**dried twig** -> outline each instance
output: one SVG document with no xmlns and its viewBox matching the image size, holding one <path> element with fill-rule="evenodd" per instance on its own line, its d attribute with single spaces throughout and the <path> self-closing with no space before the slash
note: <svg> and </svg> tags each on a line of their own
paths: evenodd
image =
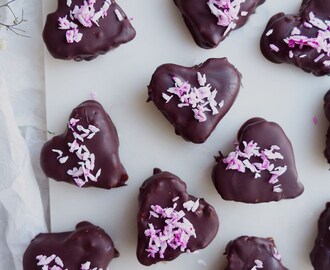
<svg viewBox="0 0 330 270">
<path fill-rule="evenodd" d="M 16 34 L 17 35 L 24 37 L 30 37 L 24 33 L 26 33 L 26 32 L 18 26 L 27 21 L 24 18 L 24 14 L 23 9 L 20 17 L 16 15 L 11 6 L 12 3 L 16 1 L 17 0 L 11 0 L 9 1 L 8 1 L 4 4 L 0 5 L 0 9 L 3 8 L 7 8 L 9 11 L 13 19 L 12 23 L 7 23 L 0 21 L 0 27 L 5 27 L 7 30 L 12 32 Z"/>
</svg>

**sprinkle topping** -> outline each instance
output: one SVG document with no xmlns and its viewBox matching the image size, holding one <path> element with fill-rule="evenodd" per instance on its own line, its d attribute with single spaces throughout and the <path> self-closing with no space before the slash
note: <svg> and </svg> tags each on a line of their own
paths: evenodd
<svg viewBox="0 0 330 270">
<path fill-rule="evenodd" d="M 235 170 L 239 172 L 244 173 L 248 170 L 254 174 L 256 179 L 261 177 L 262 172 L 267 171 L 271 176 L 268 182 L 273 185 L 273 192 L 279 193 L 283 191 L 281 188 L 281 184 L 279 184 L 279 177 L 285 173 L 287 169 L 287 165 L 275 167 L 275 165 L 271 163 L 272 160 L 276 160 L 278 159 L 283 160 L 284 158 L 280 152 L 275 152 L 281 149 L 276 145 L 272 145 L 270 149 L 266 149 L 260 150 L 260 147 L 253 141 L 248 142 L 243 141 L 244 148 L 242 152 L 238 145 L 235 151 L 230 153 L 227 157 L 223 159 L 223 163 L 227 165 L 226 170 Z M 261 160 L 261 162 L 249 162 L 252 157 L 254 161 L 257 158 Z"/>
<path fill-rule="evenodd" d="M 237 26 L 236 25 L 235 21 L 239 19 L 238 17 L 240 12 L 240 8 L 241 4 L 245 2 L 245 0 L 209 0 L 207 3 L 210 9 L 212 14 L 216 16 L 218 19 L 217 25 L 227 27 L 223 35 L 227 35 L 230 30 L 235 28 Z M 240 16 L 245 16 L 248 14 L 246 11 L 242 11 Z"/>
<path fill-rule="evenodd" d="M 157 254 L 162 259 L 167 248 L 177 249 L 178 248 L 183 252 L 190 252 L 187 248 L 188 242 L 191 236 L 196 237 L 195 229 L 193 225 L 185 216 L 185 212 L 182 210 L 179 211 L 175 210 L 177 203 L 173 203 L 173 207 L 163 208 L 158 205 L 151 205 L 150 215 L 149 219 L 154 218 L 160 219 L 164 219 L 164 223 L 165 225 L 162 230 L 154 227 L 153 223 L 148 223 L 149 229 L 146 229 L 144 233 L 146 237 L 149 237 L 149 242 L 148 247 L 146 250 L 148 253 L 148 257 L 155 258 Z M 197 202 L 187 201 L 196 204 L 199 200 L 195 201 Z M 195 210 L 199 207 L 197 206 Z"/>
<path fill-rule="evenodd" d="M 91 172 L 95 169 L 95 154 L 90 152 L 86 145 L 84 144 L 85 140 L 91 140 L 100 130 L 96 127 L 94 125 L 90 125 L 86 128 L 81 125 L 78 125 L 79 119 L 73 118 L 69 120 L 68 127 L 71 131 L 74 138 L 74 141 L 67 144 L 68 148 L 67 150 L 71 153 L 75 153 L 79 161 L 77 163 L 78 166 L 68 170 L 67 174 L 71 176 L 76 184 L 80 187 L 84 185 L 89 181 L 97 182 L 98 178 L 101 174 L 101 169 L 98 170 L 95 175 Z M 57 158 L 60 163 L 63 164 L 67 162 L 70 156 L 63 156 L 63 151 L 56 149 L 52 149 L 53 152 L 57 154 Z"/>
<path fill-rule="evenodd" d="M 194 114 L 194 118 L 198 120 L 199 122 L 203 122 L 207 120 L 205 112 L 212 112 L 212 115 L 218 114 L 219 112 L 217 107 L 222 108 L 224 104 L 224 99 L 218 104 L 215 99 L 218 92 L 215 88 L 212 92 L 212 87 L 210 84 L 206 84 L 207 79 L 205 74 L 203 75 L 199 72 L 197 72 L 197 79 L 200 87 L 192 87 L 188 81 L 184 82 L 178 77 L 174 76 L 173 79 L 175 86 L 167 89 L 167 92 L 173 94 L 171 95 L 164 93 L 162 95 L 167 104 L 171 100 L 174 95 L 180 98 L 180 102 L 178 105 L 179 108 L 191 106 Z"/>
<path fill-rule="evenodd" d="M 301 29 L 294 27 L 291 32 L 291 35 L 283 40 L 289 48 L 293 49 L 297 46 L 299 49 L 303 49 L 305 47 L 309 47 L 316 50 L 318 54 L 314 61 L 316 63 L 323 59 L 322 58 L 326 56 L 330 57 L 330 20 L 322 20 L 316 17 L 314 13 L 310 11 L 308 18 L 303 24 L 303 28 Z M 316 33 L 316 37 L 308 37 L 301 33 L 304 28 L 307 29 L 313 29 L 317 30 Z M 329 60 L 326 60 L 321 63 L 328 68 L 329 65 Z M 289 58 L 293 58 L 294 55 L 291 49 L 289 52 Z M 296 56 L 303 59 L 306 55 L 303 54 Z M 271 47 L 273 51 L 277 52 L 279 51 Z M 270 32 L 267 32 L 266 37 L 268 33 Z"/>
<path fill-rule="evenodd" d="M 256 266 L 254 266 L 250 269 L 253 270 L 262 269 L 263 267 L 263 262 L 262 261 L 257 259 L 257 260 L 254 261 L 255 265 Z"/>
<path fill-rule="evenodd" d="M 38 255 L 36 258 L 37 262 L 37 266 L 41 266 L 41 270 L 71 270 L 64 266 L 64 264 L 61 258 L 54 254 L 48 257 L 45 255 Z M 86 261 L 88 262 L 82 263 L 80 269 L 78 270 L 104 270 L 101 268 L 96 267 L 92 268 L 90 267 L 91 263 L 92 262 Z"/>
<path fill-rule="evenodd" d="M 75 5 L 72 11 L 71 9 L 69 14 L 64 17 L 59 17 L 58 20 L 60 30 L 66 30 L 66 37 L 67 43 L 72 43 L 76 42 L 77 43 L 81 41 L 83 34 L 79 32 L 79 28 L 78 24 L 86 28 L 90 28 L 94 25 L 99 26 L 99 19 L 102 18 L 104 19 L 107 15 L 107 12 L 111 4 L 111 0 L 105 0 L 103 5 L 98 12 L 96 11 L 94 5 L 97 0 L 84 0 L 82 5 L 80 6 Z M 71 7 L 72 1 L 68 0 L 66 3 L 68 7 Z M 118 18 L 118 10 L 116 10 L 116 14 Z M 70 19 L 67 19 L 69 15 Z"/>
</svg>

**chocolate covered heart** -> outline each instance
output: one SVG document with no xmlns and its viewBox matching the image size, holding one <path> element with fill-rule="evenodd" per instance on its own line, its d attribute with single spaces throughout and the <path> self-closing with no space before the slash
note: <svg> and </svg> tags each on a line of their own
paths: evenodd
<svg viewBox="0 0 330 270">
<path fill-rule="evenodd" d="M 77 61 L 86 60 L 91 60 L 99 55 L 130 41 L 135 37 L 135 31 L 123 10 L 116 4 L 115 0 L 58 0 L 58 7 L 56 11 L 47 16 L 43 32 L 43 37 L 45 44 L 51 55 L 55 58 L 69 60 L 73 59 Z"/>
<path fill-rule="evenodd" d="M 228 36 L 230 32 L 243 26 L 247 21 L 250 15 L 254 13 L 257 7 L 265 2 L 265 0 L 185 0 L 174 0 L 174 2 L 182 14 L 185 23 L 192 35 L 197 45 L 207 49 L 215 47 Z"/>
<path fill-rule="evenodd" d="M 326 208 L 321 214 L 318 221 L 318 234 L 315 243 L 314 247 L 310 255 L 311 262 L 315 270 L 326 270 L 330 269 L 330 202 L 326 203 Z"/>
<path fill-rule="evenodd" d="M 217 190 L 223 199 L 243 202 L 248 203 L 258 203 L 274 201 L 278 201 L 284 199 L 294 198 L 302 194 L 304 189 L 302 184 L 298 181 L 298 177 L 296 169 L 294 155 L 291 143 L 280 126 L 273 122 L 269 122 L 261 118 L 252 118 L 243 124 L 237 135 L 238 143 L 235 150 L 231 152 L 225 157 L 221 155 L 216 158 L 217 162 L 212 172 L 212 180 Z"/>
<path fill-rule="evenodd" d="M 227 256 L 228 264 L 224 270 L 256 270 L 260 269 L 273 270 L 287 270 L 287 268 L 282 265 L 281 260 L 281 256 L 278 251 L 272 238 L 264 238 L 256 237 L 242 236 L 228 243 L 225 253 Z"/>
<path fill-rule="evenodd" d="M 175 128 L 176 134 L 181 135 L 185 140 L 197 143 L 203 143 L 210 135 L 218 123 L 230 109 L 238 94 L 241 83 L 241 76 L 237 69 L 224 58 L 216 59 L 207 59 L 207 61 L 197 66 L 189 67 L 185 67 L 173 64 L 165 64 L 158 67 L 152 76 L 148 89 L 149 101 L 152 100 L 156 106 Z"/>
<path fill-rule="evenodd" d="M 328 121 L 330 122 L 330 90 L 329 90 L 324 97 L 324 109 L 325 115 Z M 326 158 L 329 164 L 330 164 L 330 128 L 329 126 L 326 136 L 326 147 L 324 151 L 324 155 Z"/>
<path fill-rule="evenodd" d="M 279 13 L 271 17 L 261 38 L 260 44 L 263 55 L 269 60 L 275 63 L 286 63 L 293 64 L 307 72 L 310 72 L 317 76 L 330 75 L 330 44 L 329 40 L 330 34 L 330 22 L 329 18 L 330 8 L 330 2 L 327 0 L 303 0 L 300 10 L 298 15 L 287 15 L 283 13 Z"/>
<path fill-rule="evenodd" d="M 46 142 L 41 151 L 41 167 L 46 175 L 51 178 L 58 181 L 62 181 L 82 187 L 89 187 L 91 186 L 108 189 L 123 186 L 129 177 L 120 161 L 118 153 L 119 141 L 116 129 L 108 114 L 106 113 L 101 104 L 93 100 L 89 100 L 84 102 L 74 109 L 69 118 L 66 131 L 62 135 L 56 136 Z"/>
<path fill-rule="evenodd" d="M 192 252 L 196 250 L 205 248 L 213 240 L 217 233 L 219 226 L 219 221 L 215 209 L 202 199 L 198 199 L 188 194 L 186 190 L 186 184 L 176 176 L 168 172 L 163 172 L 158 169 L 154 169 L 154 175 L 147 179 L 140 188 L 139 199 L 138 228 L 138 234 L 137 257 L 140 263 L 147 266 L 162 261 L 171 261 L 178 257 L 181 253 L 188 252 Z"/>
<path fill-rule="evenodd" d="M 108 265 L 113 257 L 118 257 L 119 253 L 115 250 L 113 242 L 109 235 L 102 229 L 86 221 L 76 225 L 76 229 L 74 231 L 57 233 L 41 233 L 35 237 L 25 251 L 23 258 L 23 269 L 26 270 L 83 270 L 98 270 L 107 269 Z"/>
</svg>

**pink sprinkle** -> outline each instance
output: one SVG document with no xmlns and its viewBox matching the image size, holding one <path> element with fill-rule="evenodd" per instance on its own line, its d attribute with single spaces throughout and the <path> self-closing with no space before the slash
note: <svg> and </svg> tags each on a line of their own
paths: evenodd
<svg viewBox="0 0 330 270">
<path fill-rule="evenodd" d="M 280 51 L 279 50 L 279 49 L 276 45 L 272 44 L 268 45 L 270 46 L 270 49 L 276 52 Z"/>
<path fill-rule="evenodd" d="M 317 116 L 313 116 L 312 121 L 314 125 L 317 125 L 318 123 L 318 117 Z"/>
</svg>

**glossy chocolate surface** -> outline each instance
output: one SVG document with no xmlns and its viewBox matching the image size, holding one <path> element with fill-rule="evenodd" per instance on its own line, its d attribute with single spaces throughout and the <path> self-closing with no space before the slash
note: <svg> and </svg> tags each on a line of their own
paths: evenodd
<svg viewBox="0 0 330 270">
<path fill-rule="evenodd" d="M 95 176 L 100 169 L 101 174 L 96 181 L 88 181 L 81 187 L 89 187 L 91 186 L 100 188 L 109 189 L 116 187 L 124 186 L 128 176 L 119 158 L 118 150 L 119 146 L 119 141 L 116 129 L 113 123 L 101 104 L 93 100 L 89 100 L 84 102 L 74 109 L 70 115 L 69 120 L 74 119 L 80 120 L 76 123 L 87 129 L 91 124 L 100 130 L 90 139 L 85 139 L 82 144 L 88 148 L 89 152 L 95 155 L 95 168 L 90 172 Z M 62 181 L 76 185 L 76 183 L 71 175 L 68 174 L 68 171 L 79 167 L 79 164 L 82 160 L 78 158 L 76 152 L 71 152 L 67 144 L 75 141 L 74 133 L 68 126 L 64 133 L 54 137 L 50 140 L 46 142 L 41 151 L 41 158 L 40 156 L 41 167 L 47 176 L 57 181 Z M 59 162 L 58 155 L 54 150 L 59 150 L 63 152 L 63 157 L 68 157 L 67 161 L 62 164 Z M 75 139 L 79 143 L 81 143 L 79 139 Z"/>
<path fill-rule="evenodd" d="M 154 174 L 144 182 L 140 188 L 139 199 L 139 211 L 137 219 L 138 223 L 138 234 L 137 257 L 140 263 L 144 265 L 150 265 L 162 261 L 171 261 L 178 257 L 182 252 L 180 248 L 174 249 L 168 247 L 165 252 L 164 258 L 160 258 L 157 253 L 154 259 L 148 255 L 147 251 L 149 240 L 145 235 L 145 230 L 149 228 L 148 224 L 152 223 L 156 229 L 162 229 L 165 225 L 163 219 L 158 219 L 150 216 L 151 205 L 158 205 L 164 208 L 171 207 L 174 205 L 173 198 L 177 204 L 176 211 L 183 210 L 187 219 L 194 225 L 197 238 L 191 237 L 186 248 L 191 252 L 205 248 L 214 238 L 218 232 L 219 222 L 217 214 L 214 208 L 202 199 L 199 200 L 199 206 L 195 212 L 187 211 L 181 206 L 188 201 L 196 201 L 197 198 L 188 194 L 186 190 L 186 184 L 176 176 L 168 172 L 154 169 Z"/>
<path fill-rule="evenodd" d="M 221 26 L 217 24 L 218 18 L 214 15 L 212 13 L 207 3 L 209 0 L 174 0 L 175 5 L 177 6 L 182 14 L 185 23 L 192 35 L 197 45 L 203 48 L 207 49 L 216 47 L 222 41 L 229 35 L 225 33 L 228 26 Z M 247 22 L 250 15 L 254 13 L 257 7 L 265 2 L 265 0 L 245 0 L 240 6 L 240 12 L 247 12 L 247 15 L 243 16 L 239 14 L 237 19 L 233 21 L 236 25 L 235 30 L 243 26 Z"/>
<path fill-rule="evenodd" d="M 330 269 L 330 213 L 330 204 L 329 201 L 326 205 L 326 208 L 321 214 L 318 221 L 318 234 L 315 243 L 314 247 L 310 255 L 311 262 L 315 270 L 326 270 Z"/>
<path fill-rule="evenodd" d="M 329 90 L 324 97 L 324 107 L 325 115 L 328 121 L 330 122 L 330 90 Z M 326 147 L 324 151 L 324 155 L 326 158 L 329 164 L 330 164 L 330 125 L 329 127 L 326 136 Z"/>
<path fill-rule="evenodd" d="M 254 270 L 258 269 L 273 270 L 287 270 L 287 268 L 282 265 L 281 261 L 281 257 L 278 252 L 275 245 L 273 238 L 264 238 L 256 237 L 242 236 L 228 243 L 225 253 L 227 257 L 228 264 L 224 270 Z"/>
<path fill-rule="evenodd" d="M 56 11 L 47 16 L 43 32 L 43 39 L 48 50 L 53 57 L 59 59 L 70 60 L 72 59 L 77 61 L 86 60 L 91 60 L 98 56 L 107 52 L 121 45 L 130 41 L 135 37 L 136 33 L 125 13 L 117 4 L 114 0 L 107 0 L 111 3 L 106 16 L 99 19 L 99 27 L 94 24 L 91 28 L 83 26 L 75 20 L 74 22 L 78 24 L 79 30 L 83 35 L 83 36 L 80 42 L 68 43 L 66 39 L 66 31 L 59 29 L 59 24 L 58 19 L 67 16 L 69 19 L 70 10 L 74 9 L 75 5 L 80 6 L 85 2 L 82 0 L 72 0 L 72 5 L 68 7 L 65 0 L 58 0 L 58 7 Z M 94 6 L 96 11 L 100 10 L 105 1 L 103 0 L 97 0 Z M 115 12 L 117 9 L 123 18 L 120 22 Z"/>
<path fill-rule="evenodd" d="M 295 163 L 294 155 L 291 143 L 280 126 L 273 122 L 269 122 L 261 118 L 252 118 L 243 124 L 238 133 L 237 138 L 239 145 L 239 149 L 243 150 L 243 141 L 247 142 L 254 141 L 262 149 L 268 149 L 275 144 L 280 148 L 279 152 L 283 155 L 284 159 L 277 159 L 272 162 L 275 168 L 279 166 L 287 166 L 286 172 L 278 178 L 278 182 L 272 185 L 269 181 L 272 175 L 266 170 L 261 173 L 261 177 L 255 179 L 255 174 L 248 170 L 243 173 L 236 170 L 227 169 L 227 165 L 223 161 L 223 155 L 216 158 L 217 162 L 212 171 L 212 180 L 217 190 L 223 199 L 249 203 L 258 203 L 274 201 L 278 201 L 282 199 L 287 199 L 294 198 L 302 194 L 304 189 L 303 185 L 298 180 L 298 176 Z M 274 192 L 273 187 L 279 184 L 281 185 L 282 192 Z M 256 162 L 252 160 L 251 162 Z"/>
<path fill-rule="evenodd" d="M 292 64 L 302 69 L 307 72 L 312 73 L 317 76 L 330 75 L 330 65 L 326 62 L 330 60 L 330 57 L 328 53 L 324 51 L 316 49 L 315 45 L 323 39 L 311 41 L 304 40 L 313 44 L 310 46 L 301 46 L 297 44 L 293 47 L 289 47 L 287 43 L 284 40 L 292 35 L 293 32 L 297 36 L 304 36 L 310 39 L 315 39 L 321 29 L 315 26 L 310 23 L 312 14 L 322 21 L 326 21 L 329 20 L 330 2 L 326 0 L 303 0 L 301 7 L 297 15 L 287 15 L 283 13 L 278 13 L 271 17 L 262 35 L 260 43 L 261 51 L 266 58 L 272 62 L 277 63 L 285 63 Z M 279 49 L 277 51 L 271 48 L 274 44 Z"/>
<path fill-rule="evenodd" d="M 37 265 L 38 261 L 37 256 L 42 255 L 49 257 L 50 256 L 55 255 L 61 259 L 64 266 L 63 269 L 72 270 L 76 270 L 81 269 L 81 265 L 87 262 L 90 262 L 91 269 L 95 267 L 105 269 L 107 269 L 108 265 L 113 257 L 118 257 L 119 253 L 115 250 L 113 242 L 109 235 L 102 229 L 86 221 L 77 224 L 75 231 L 56 233 L 41 233 L 35 237 L 25 251 L 23 258 L 23 270 L 41 270 L 43 266 Z M 50 267 L 57 265 L 53 259 L 49 266 Z"/>
<path fill-rule="evenodd" d="M 149 100 L 152 100 L 156 106 L 175 128 L 175 132 L 186 140 L 196 143 L 203 143 L 208 138 L 219 122 L 229 110 L 233 104 L 238 94 L 241 84 L 241 75 L 237 69 L 224 58 L 212 58 L 197 66 L 189 67 L 185 67 L 173 64 L 165 64 L 158 67 L 152 76 L 148 89 Z M 214 115 L 210 112 L 206 112 L 207 120 L 203 122 L 199 122 L 194 116 L 194 114 L 190 106 L 179 108 L 178 105 L 180 101 L 179 97 L 175 96 L 168 102 L 163 98 L 164 92 L 168 94 L 167 89 L 174 86 L 173 77 L 178 77 L 184 82 L 188 81 L 192 87 L 198 86 L 197 72 L 206 75 L 207 82 L 212 86 L 212 90 L 216 89 L 218 92 L 215 99 L 219 104 L 223 99 L 224 103 L 223 107 L 218 109 L 219 113 Z"/>
</svg>

